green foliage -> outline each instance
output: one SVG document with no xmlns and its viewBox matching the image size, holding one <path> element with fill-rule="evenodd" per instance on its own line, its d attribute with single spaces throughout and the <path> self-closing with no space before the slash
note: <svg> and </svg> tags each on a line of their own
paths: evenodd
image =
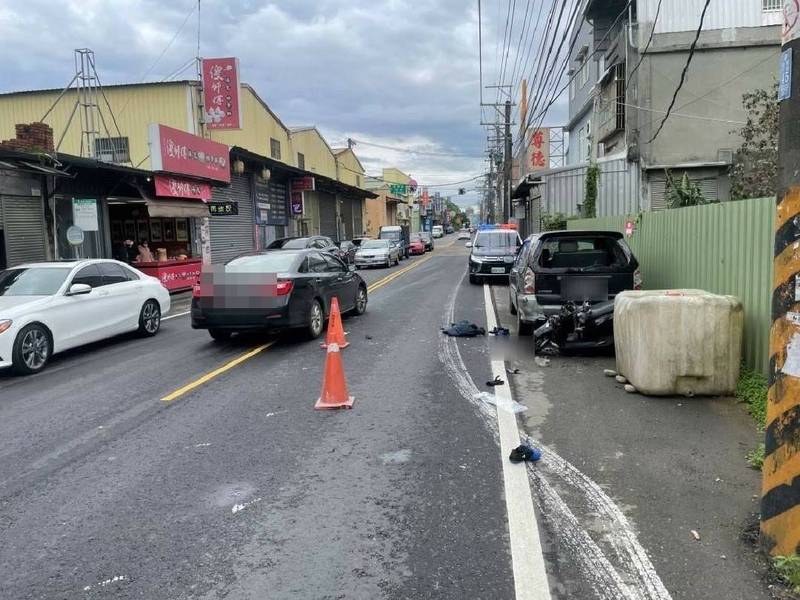
<svg viewBox="0 0 800 600">
<path fill-rule="evenodd" d="M 763 466 L 765 455 L 765 444 L 761 443 L 754 449 L 750 451 L 746 454 L 746 458 L 748 462 L 752 468 L 757 470 L 761 470 Z"/>
<path fill-rule="evenodd" d="M 599 166 L 593 161 L 587 169 L 585 188 L 585 194 L 583 208 L 583 214 L 584 218 L 596 218 L 596 207 L 598 192 L 598 182 L 600 171 Z"/>
<path fill-rule="evenodd" d="M 762 429 L 765 425 L 766 419 L 767 397 L 768 386 L 766 378 L 760 373 L 747 369 L 742 369 L 739 381 L 737 385 L 736 396 L 739 400 L 747 404 L 749 412 L 758 423 Z"/>
<path fill-rule="evenodd" d="M 790 556 L 777 556 L 773 558 L 773 567 L 777 573 L 792 589 L 796 593 L 800 593 L 800 556 L 795 554 Z"/>
<path fill-rule="evenodd" d="M 708 204 L 710 202 L 703 195 L 698 185 L 690 179 L 686 171 L 678 184 L 669 170 L 665 171 L 667 183 L 667 205 L 671 208 L 678 208 Z"/>
<path fill-rule="evenodd" d="M 730 174 L 732 186 L 731 194 L 734 199 L 742 199 L 775 196 L 777 191 L 779 122 L 779 103 L 777 99 L 778 86 L 776 82 L 770 89 L 758 89 L 743 95 L 742 103 L 747 119 L 743 127 L 732 132 L 740 136 L 743 140 L 741 147 L 736 152 Z"/>
<path fill-rule="evenodd" d="M 567 216 L 560 212 L 552 214 L 546 213 L 541 215 L 541 231 L 556 231 L 565 230 L 567 226 Z"/>
</svg>

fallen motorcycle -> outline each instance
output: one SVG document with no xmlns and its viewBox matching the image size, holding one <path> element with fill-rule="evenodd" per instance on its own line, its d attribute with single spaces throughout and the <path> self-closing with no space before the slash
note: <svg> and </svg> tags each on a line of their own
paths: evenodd
<svg viewBox="0 0 800 600">
<path fill-rule="evenodd" d="M 593 304 L 586 302 L 579 306 L 571 302 L 564 304 L 558 313 L 547 318 L 534 332 L 534 346 L 536 354 L 555 354 L 563 352 L 612 348 L 614 344 L 613 326 L 614 300 Z"/>
</svg>

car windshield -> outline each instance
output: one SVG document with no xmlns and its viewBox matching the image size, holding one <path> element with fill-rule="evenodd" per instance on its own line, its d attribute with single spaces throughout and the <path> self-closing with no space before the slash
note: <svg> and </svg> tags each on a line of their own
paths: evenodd
<svg viewBox="0 0 800 600">
<path fill-rule="evenodd" d="M 388 247 L 388 242 L 384 240 L 369 240 L 361 244 L 361 249 L 384 249 Z"/>
<path fill-rule="evenodd" d="M 28 296 L 51 295 L 55 294 L 64 282 L 70 271 L 68 267 L 42 267 L 40 268 L 23 268 L 11 269 L 0 272 L 0 296 Z"/>
<path fill-rule="evenodd" d="M 419 235 L 420 238 L 424 240 L 430 240 L 431 238 L 431 234 L 428 232 L 421 232 Z"/>
<path fill-rule="evenodd" d="M 578 271 L 600 271 L 627 268 L 630 264 L 632 255 L 625 241 L 606 236 L 591 235 L 578 237 L 555 237 L 544 240 L 539 254 L 539 266 L 546 269 L 562 269 Z"/>
<path fill-rule="evenodd" d="M 518 235 L 512 231 L 494 231 L 492 232 L 480 232 L 477 237 L 474 246 L 477 248 L 488 248 L 495 249 L 516 247 L 518 244 Z"/>
<path fill-rule="evenodd" d="M 287 249 L 303 249 L 307 247 L 308 243 L 308 238 L 300 238 L 296 239 L 287 240 L 280 248 Z"/>
<path fill-rule="evenodd" d="M 382 231 L 379 236 L 381 239 L 388 240 L 400 240 L 401 231 Z"/>
<path fill-rule="evenodd" d="M 271 253 L 244 256 L 236 258 L 230 261 L 225 267 L 226 272 L 231 273 L 275 273 L 293 271 L 299 255 L 298 253 L 284 252 L 269 252 Z"/>
</svg>

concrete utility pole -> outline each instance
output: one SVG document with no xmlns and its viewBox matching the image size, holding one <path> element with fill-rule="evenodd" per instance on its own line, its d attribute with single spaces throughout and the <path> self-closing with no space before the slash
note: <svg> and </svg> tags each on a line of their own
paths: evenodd
<svg viewBox="0 0 800 600">
<path fill-rule="evenodd" d="M 800 551 L 800 243 L 800 124 L 800 54 L 794 53 L 800 46 L 800 20 L 795 10 L 792 25 L 787 23 L 784 29 L 783 52 L 781 75 L 781 98 L 779 124 L 779 181 L 774 250 L 774 270 L 770 348 L 769 397 L 768 395 L 761 509 L 761 537 L 772 555 L 788 555 Z"/>
<path fill-rule="evenodd" d="M 512 176 L 512 148 L 511 125 L 511 108 L 512 104 L 510 100 L 505 101 L 505 141 L 504 174 L 503 199 L 503 222 L 508 223 L 511 216 L 511 196 L 513 185 L 511 180 Z"/>
</svg>

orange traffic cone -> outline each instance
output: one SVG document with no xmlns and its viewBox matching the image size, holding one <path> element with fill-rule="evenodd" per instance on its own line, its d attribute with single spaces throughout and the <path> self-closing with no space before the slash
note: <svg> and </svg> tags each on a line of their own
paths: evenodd
<svg viewBox="0 0 800 600">
<path fill-rule="evenodd" d="M 321 410 L 343 408 L 352 408 L 355 399 L 349 394 L 344 374 L 343 364 L 338 344 L 331 342 L 328 346 L 321 394 L 315 405 L 315 410 Z"/>
<path fill-rule="evenodd" d="M 326 335 L 326 339 L 324 343 L 320 344 L 321 348 L 328 348 L 330 344 L 336 343 L 341 350 L 350 345 L 346 340 L 344 331 L 337 297 L 332 297 L 328 327 Z"/>
</svg>

